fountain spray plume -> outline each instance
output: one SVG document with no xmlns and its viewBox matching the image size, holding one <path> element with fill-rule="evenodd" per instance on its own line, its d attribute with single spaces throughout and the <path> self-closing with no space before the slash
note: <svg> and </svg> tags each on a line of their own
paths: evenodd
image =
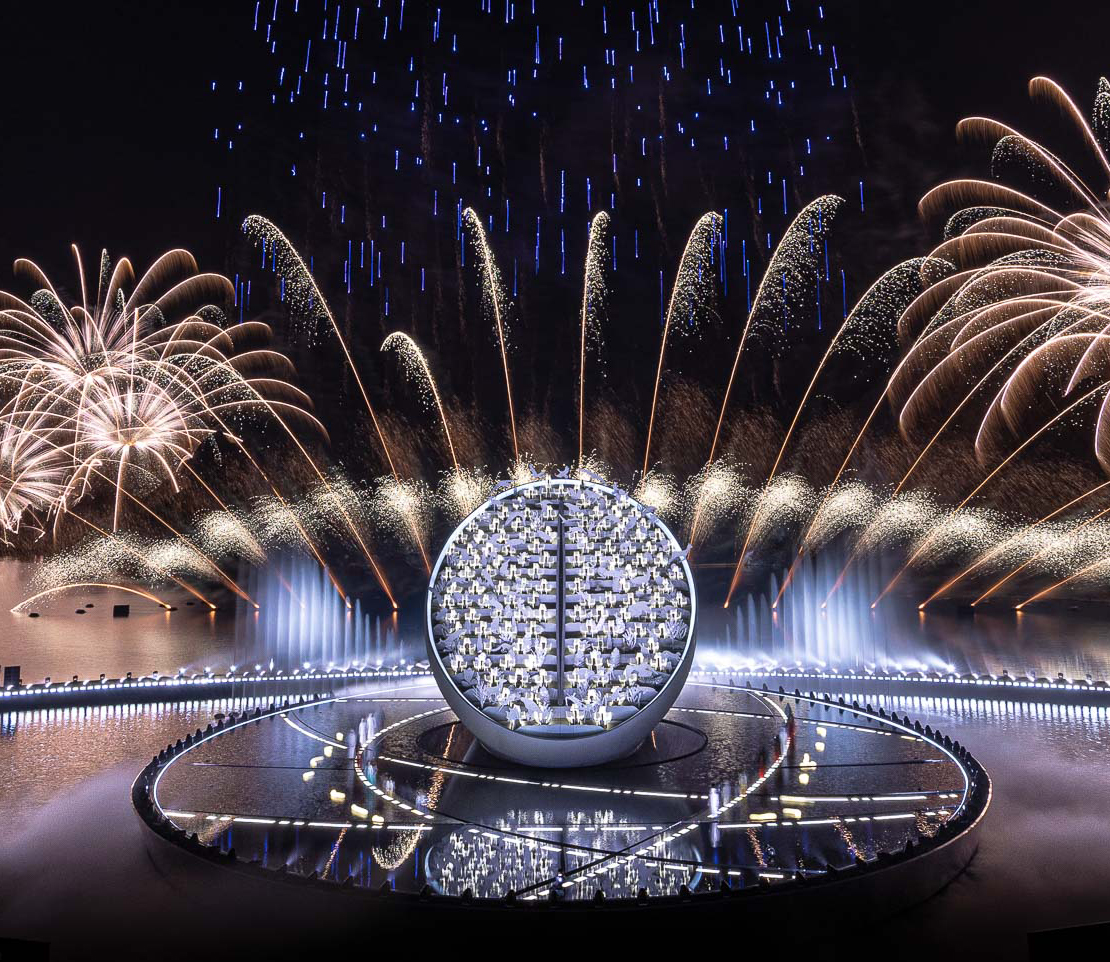
<svg viewBox="0 0 1110 962">
<path fill-rule="evenodd" d="M 444 434 L 447 441 L 451 460 L 456 474 L 460 469 L 448 422 L 437 386 L 426 357 L 414 340 L 407 334 L 398 331 L 390 334 L 383 340 L 380 350 L 384 352 L 392 350 L 400 357 L 403 371 L 408 379 L 417 383 L 420 389 L 418 394 L 425 403 L 433 403 L 439 415 Z"/>
<path fill-rule="evenodd" d="M 648 474 L 652 436 L 668 338 L 677 306 L 689 310 L 692 321 L 696 321 L 705 298 L 706 277 L 711 276 L 705 268 L 712 263 L 714 249 L 719 237 L 723 219 L 717 212 L 711 211 L 701 216 L 690 233 L 679 264 L 664 320 L 657 371 L 654 386 L 641 477 Z"/>
<path fill-rule="evenodd" d="M 468 515 L 492 495 L 496 481 L 480 469 L 462 468 L 442 478 L 436 500 L 453 524 L 457 524 L 460 520 Z"/>
<path fill-rule="evenodd" d="M 583 289 L 580 322 L 579 388 L 578 397 L 579 430 L 578 463 L 579 467 L 583 466 L 584 448 L 585 398 L 585 378 L 587 341 L 590 334 L 600 340 L 600 315 L 606 296 L 604 266 L 609 252 L 604 239 L 609 225 L 609 216 L 606 211 L 601 211 L 592 219 L 589 230 L 583 278 Z"/>
<path fill-rule="evenodd" d="M 196 470 L 191 467 L 187 461 L 183 461 L 181 465 L 198 483 L 226 515 L 234 518 L 234 513 L 224 500 L 218 495 Z M 248 544 L 250 555 L 256 558 L 264 556 L 264 552 L 254 537 L 247 529 L 243 528 L 241 534 Z"/>
<path fill-rule="evenodd" d="M 483 299 L 490 307 L 494 318 L 505 381 L 514 461 L 519 461 L 520 457 L 510 374 L 508 362 L 502 303 L 504 292 L 499 271 L 480 219 L 473 208 L 467 207 L 462 213 L 462 222 L 469 227 L 472 240 L 481 261 Z"/>
</svg>

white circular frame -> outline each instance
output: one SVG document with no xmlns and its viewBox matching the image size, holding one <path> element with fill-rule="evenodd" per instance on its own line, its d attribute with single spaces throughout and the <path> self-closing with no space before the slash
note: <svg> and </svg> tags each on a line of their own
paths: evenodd
<svg viewBox="0 0 1110 962">
<path fill-rule="evenodd" d="M 531 733 L 527 727 L 513 730 L 490 717 L 466 697 L 454 680 L 451 670 L 443 662 L 435 641 L 433 613 L 433 596 L 441 568 L 450 549 L 473 521 L 498 502 L 535 490 L 565 487 L 588 488 L 613 498 L 627 498 L 647 514 L 675 553 L 683 550 L 666 524 L 650 509 L 623 491 L 594 481 L 566 478 L 545 478 L 510 487 L 496 494 L 474 510 L 457 526 L 442 548 L 431 573 L 426 594 L 425 617 L 426 643 L 431 670 L 444 697 L 461 721 L 492 754 L 519 764 L 541 767 L 578 767 L 601 764 L 626 756 L 635 750 L 667 713 L 680 693 L 692 663 L 695 644 L 697 606 L 696 591 L 691 569 L 685 557 L 679 559 L 690 601 L 686 638 L 677 663 L 657 693 L 631 717 L 618 721 L 601 731 L 552 734 Z"/>
</svg>

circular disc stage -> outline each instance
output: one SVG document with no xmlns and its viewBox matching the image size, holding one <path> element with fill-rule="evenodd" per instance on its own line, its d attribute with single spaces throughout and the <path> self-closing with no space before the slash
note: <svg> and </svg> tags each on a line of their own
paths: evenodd
<svg viewBox="0 0 1110 962">
<path fill-rule="evenodd" d="M 491 755 L 457 718 L 429 676 L 416 676 L 228 725 L 169 753 L 136 783 L 155 801 L 151 823 L 182 842 L 195 832 L 207 852 L 235 851 L 237 864 L 336 882 L 356 888 L 478 900 L 512 897 L 518 905 L 603 898 L 614 900 L 740 890 L 843 875 L 845 869 L 884 862 L 893 853 L 944 851 L 953 825 L 982 811 L 969 812 L 970 764 L 939 740 L 875 713 L 713 681 L 691 681 L 649 738 L 618 763 L 564 771 L 520 766 Z M 933 889 L 961 869 L 970 852 Z"/>
<path fill-rule="evenodd" d="M 693 657 L 697 599 L 685 553 L 660 518 L 621 489 L 586 480 L 548 477 L 502 491 L 473 512 L 447 540 L 432 573 L 425 607 L 430 666 L 450 707 L 490 753 L 528 765 L 567 767 L 592 765 L 629 755 L 644 741 L 677 698 Z"/>
</svg>

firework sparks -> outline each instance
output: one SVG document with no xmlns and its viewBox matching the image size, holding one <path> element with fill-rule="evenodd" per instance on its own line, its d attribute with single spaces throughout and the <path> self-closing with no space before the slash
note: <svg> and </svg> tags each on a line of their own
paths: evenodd
<svg viewBox="0 0 1110 962">
<path fill-rule="evenodd" d="M 425 355 L 410 336 L 402 332 L 393 332 L 384 339 L 380 349 L 383 353 L 392 350 L 400 357 L 403 370 L 410 381 L 414 381 L 422 388 L 421 396 L 437 410 L 448 446 L 451 460 L 456 472 L 460 469 L 448 422 L 437 386 Z"/>
<path fill-rule="evenodd" d="M 655 509 L 660 516 L 666 518 L 672 514 L 678 501 L 679 491 L 674 479 L 670 476 L 654 470 L 641 478 L 634 491 L 634 497 L 643 504 Z"/>
<path fill-rule="evenodd" d="M 753 492 L 743 484 L 740 472 L 725 461 L 719 459 L 716 463 L 708 464 L 687 482 L 684 500 L 688 506 L 688 528 L 692 538 L 699 526 L 703 534 L 711 533 L 728 520 L 734 519 Z"/>
<path fill-rule="evenodd" d="M 590 226 L 583 275 L 583 289 L 580 322 L 578 416 L 579 426 L 578 464 L 582 466 L 584 451 L 585 398 L 585 376 L 587 343 L 589 339 L 600 340 L 600 315 L 603 308 L 606 295 L 604 268 L 608 255 L 605 235 L 609 225 L 609 215 L 602 210 L 592 220 Z"/>
<path fill-rule="evenodd" d="M 720 214 L 710 211 L 700 217 L 690 234 L 680 260 L 664 320 L 659 357 L 653 391 L 643 465 L 641 475 L 646 476 L 648 471 L 653 430 L 666 349 L 676 310 L 683 310 L 688 320 L 688 328 L 693 329 L 705 311 L 707 298 L 705 292 L 711 276 L 710 268 L 723 219 Z"/>
<path fill-rule="evenodd" d="M 1033 440 L 1091 402 L 1095 409 L 1094 454 L 1104 469 L 1110 471 L 1106 440 L 1110 424 L 1110 355 L 1104 346 L 1110 326 L 1110 227 L 1102 201 L 1110 184 L 1110 168 L 1103 145 L 1070 97 L 1053 81 L 1039 76 L 1030 82 L 1030 95 L 1051 101 L 1073 125 L 1104 178 L 1100 186 L 1088 187 L 1056 153 L 1011 127 L 988 118 L 971 118 L 958 125 L 961 136 L 994 141 L 993 164 L 1000 179 L 1021 178 L 1052 186 L 1066 203 L 1059 210 L 1004 182 L 963 179 L 942 184 L 925 195 L 919 207 L 927 218 L 948 213 L 944 240 L 932 253 L 960 265 L 959 278 L 944 281 L 930 302 L 931 314 L 917 309 L 902 320 L 904 330 L 921 324 L 924 336 L 917 340 L 888 390 L 904 435 L 911 437 L 939 413 L 941 424 L 899 485 L 900 489 L 939 434 L 988 387 L 974 448 L 984 466 L 1018 443 L 958 507 L 962 506 Z M 882 600 L 929 543 L 920 546 L 875 600 Z"/>
<path fill-rule="evenodd" d="M 270 251 L 275 267 L 283 277 L 290 291 L 293 306 L 307 316 L 326 319 L 342 350 L 348 366 L 356 383 L 395 481 L 400 482 L 391 452 L 366 389 L 335 319 L 306 264 L 286 236 L 269 220 L 259 215 L 249 215 L 242 226 L 244 233 Z M 396 609 L 396 602 L 379 565 L 352 524 L 351 530 L 381 586 Z M 431 571 L 424 545 L 416 534 L 414 521 L 413 528 L 426 570 Z M 320 479 L 323 475 L 305 452 L 301 449 Z"/>
<path fill-rule="evenodd" d="M 520 456 L 512 388 L 507 353 L 504 303 L 506 296 L 497 265 L 480 219 L 472 208 L 468 207 L 462 212 L 462 219 L 469 229 L 472 240 L 481 260 L 483 302 L 493 315 L 504 374 L 514 459 L 519 460 Z"/>
<path fill-rule="evenodd" d="M 776 247 L 761 281 L 742 331 L 722 402 L 707 461 L 710 466 L 715 462 L 721 434 L 740 362 L 750 335 L 758 336 L 773 345 L 779 342 L 806 291 L 819 282 L 818 251 L 824 252 L 825 237 L 844 201 L 839 197 L 828 195 L 819 198 L 807 205 L 795 218 Z M 696 514 L 691 525 L 691 543 L 696 544 L 699 520 Z M 730 598 L 739 577 L 737 573 L 729 593 Z M 738 572 L 743 562 L 743 551 L 736 567 Z"/>
<path fill-rule="evenodd" d="M 439 488 L 438 502 L 452 523 L 456 524 L 486 501 L 493 492 L 495 481 L 479 469 L 460 468 L 444 477 Z"/>
</svg>

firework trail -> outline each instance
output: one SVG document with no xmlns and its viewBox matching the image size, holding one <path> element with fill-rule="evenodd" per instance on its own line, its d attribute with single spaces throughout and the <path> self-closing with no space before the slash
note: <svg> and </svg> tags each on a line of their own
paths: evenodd
<svg viewBox="0 0 1110 962">
<path fill-rule="evenodd" d="M 688 525 L 694 543 L 742 522 L 729 600 L 756 546 L 790 544 L 794 559 L 854 536 L 853 556 L 896 547 L 910 556 L 874 603 L 891 590 L 906 570 L 959 557 L 964 568 L 922 604 L 972 576 L 1021 562 L 999 586 L 1019 571 L 1054 572 L 1064 557 L 1082 559 L 1072 573 L 1031 600 L 1071 580 L 1103 573 L 1096 516 L 1064 532 L 1053 521 L 1101 485 L 1030 523 L 1017 527 L 968 504 L 1039 437 L 1066 420 L 1097 406 L 1093 435 L 1096 458 L 1110 472 L 1110 369 L 1110 225 L 1102 209 L 1103 185 L 1089 188 L 1055 155 L 1008 127 L 973 117 L 960 132 L 995 138 L 994 166 L 1003 180 L 1024 169 L 1035 184 L 1051 183 L 1054 197 L 986 181 L 963 181 L 931 191 L 921 203 L 926 216 L 957 207 L 948 219 L 943 240 L 928 257 L 887 272 L 847 315 L 809 376 L 791 418 L 774 435 L 769 472 L 753 480 L 720 451 L 724 421 L 749 335 L 777 346 L 787 339 L 797 305 L 812 304 L 813 281 L 828 280 L 818 264 L 826 233 L 843 201 L 822 197 L 799 216 L 774 252 L 743 327 L 706 463 L 695 475 L 678 480 L 650 467 L 668 341 L 706 308 L 721 220 L 711 212 L 698 221 L 683 252 L 666 309 L 638 494 Z M 114 494 L 114 529 L 130 519 L 132 501 L 156 483 L 174 491 L 188 474 L 223 509 L 194 522 L 195 553 L 264 558 L 269 543 L 206 482 L 197 452 L 230 433 L 220 415 L 266 409 L 285 425 L 308 400 L 255 370 L 272 359 L 267 351 L 244 351 L 237 333 L 211 331 L 206 308 L 180 309 L 205 289 L 226 296 L 226 280 L 191 281 L 189 255 L 172 251 L 154 272 L 136 280 L 129 262 L 102 260 L 99 278 L 87 277 L 79 258 L 80 306 L 67 307 L 43 273 L 28 261 L 16 268 L 37 287 L 26 303 L 5 295 L 0 305 L 0 375 L 7 399 L 0 420 L 18 443 L 0 447 L 0 524 L 6 534 L 56 519 L 105 483 Z M 320 532 L 354 538 L 369 558 L 365 537 L 378 529 L 422 554 L 444 519 L 463 515 L 488 496 L 492 475 L 460 464 L 440 393 L 426 358 L 412 339 L 397 331 L 381 347 L 400 354 L 406 376 L 420 383 L 422 401 L 436 406 L 453 468 L 434 483 L 399 479 L 361 379 L 354 373 L 393 475 L 357 490 L 338 487 L 307 457 L 320 481 L 304 504 L 289 504 L 244 449 L 276 498 L 264 506 L 268 521 L 321 557 L 313 542 Z M 817 490 L 787 470 L 812 411 L 818 388 L 841 353 L 860 357 L 860 374 L 888 370 L 883 353 L 896 332 L 904 354 L 828 486 Z M 518 435 L 508 358 L 507 298 L 482 223 L 470 207 L 462 216 L 477 251 L 484 309 L 491 309 L 504 373 L 513 448 L 510 476 L 531 478 L 530 453 L 549 463 L 559 455 L 553 429 L 527 416 Z M 926 459 L 964 417 L 974 425 L 979 484 L 954 509 L 906 490 Z M 609 219 L 602 211 L 589 225 L 579 322 L 578 457 L 571 470 L 612 473 L 585 455 L 586 342 L 599 334 Z M 882 404 L 889 403 L 915 458 L 899 482 L 881 493 L 845 478 Z M 243 224 L 280 268 L 296 309 L 337 326 L 304 263 L 268 221 Z M 1053 83 L 1036 79 L 1032 92 L 1055 99 L 1110 178 L 1103 151 L 1110 126 L 1110 85 L 1101 84 L 1093 127 Z M 159 554 L 147 550 L 143 564 L 159 578 L 174 577 Z M 682 423 L 695 424 L 701 397 L 692 397 Z M 166 558 L 193 552 L 183 544 L 166 541 Z"/>
<path fill-rule="evenodd" d="M 243 231 L 256 242 L 268 245 L 275 267 L 284 278 L 294 310 L 317 317 L 321 315 L 327 320 L 340 345 L 369 415 L 395 481 L 400 482 L 391 453 L 364 385 L 355 366 L 347 345 L 324 298 L 303 260 L 285 235 L 268 220 L 260 215 L 249 215 L 243 223 Z M 383 573 L 359 534 L 354 529 L 352 524 L 352 530 L 379 583 L 389 598 L 393 607 L 398 607 Z M 417 542 L 426 570 L 430 572 L 430 565 L 424 545 L 417 536 Z M 323 479 L 323 475 L 309 459 L 319 478 Z"/>
<path fill-rule="evenodd" d="M 962 509 L 995 477 L 1026 448 L 1052 427 L 1056 426 L 1061 420 L 1082 405 L 1110 387 L 1110 381 L 1105 381 L 1081 396 L 1029 436 L 992 470 L 983 479 L 949 514 L 948 519 L 954 516 Z M 932 544 L 934 538 L 929 534 L 914 550 L 898 571 L 871 604 L 872 608 L 876 607 L 893 589 L 908 570 Z"/>
<path fill-rule="evenodd" d="M 819 281 L 820 273 L 817 264 L 818 246 L 823 254 L 825 237 L 844 201 L 833 194 L 816 199 L 800 211 L 776 247 L 759 285 L 743 329 L 726 386 L 706 465 L 713 466 L 721 433 L 739 366 L 750 334 L 762 333 L 770 343 L 778 341 L 780 326 L 786 325 L 802 298 L 800 293 Z M 698 516 L 696 512 L 691 527 L 690 542 L 695 545 L 698 529 Z"/>
<path fill-rule="evenodd" d="M 889 306 L 905 299 L 907 290 L 919 289 L 919 278 L 925 266 L 924 261 L 913 261 L 900 265 L 885 274 L 873 284 L 849 314 L 830 342 L 825 353 L 816 367 L 782 442 L 768 477 L 768 485 L 773 481 L 802 412 L 821 374 L 829 360 L 837 351 L 846 350 L 868 360 L 882 362 L 883 346 L 893 342 L 884 320 L 889 317 Z M 744 540 L 725 604 L 726 608 L 740 579 L 744 559 L 753 531 L 758 520 L 758 515 L 752 521 Z"/>
<path fill-rule="evenodd" d="M 864 370 L 882 369 L 895 342 L 889 322 L 892 315 L 901 318 L 902 312 L 920 296 L 922 285 L 931 283 L 939 272 L 942 276 L 954 268 L 940 259 L 916 258 L 897 265 L 879 278 L 864 294 L 853 308 L 834 337 L 813 376 L 780 449 L 776 467 L 820 372 L 833 354 L 839 350 L 851 352 L 863 361 Z M 883 404 L 885 395 L 881 394 L 861 427 L 825 492 L 825 500 L 832 497 L 841 478 L 851 462 L 860 443 Z M 793 578 L 797 564 L 813 534 L 812 525 L 799 540 L 798 551 L 772 604 L 774 610 Z M 824 499 L 814 513 L 814 525 L 821 517 Z M 738 563 L 734 576 L 734 586 L 739 583 L 738 573 L 743 570 Z"/>
<path fill-rule="evenodd" d="M 996 374 L 1004 378 L 980 413 L 974 449 L 982 464 L 1003 453 L 1013 440 L 1025 438 L 974 490 L 969 498 L 1036 437 L 1088 400 L 1097 400 L 1093 452 L 1104 469 L 1110 471 L 1106 437 L 1110 426 L 1110 353 L 1106 345 L 1110 322 L 1110 226 L 1103 201 L 1110 186 L 1110 167 L 1106 155 L 1110 85 L 1100 80 L 1093 128 L 1069 96 L 1053 80 L 1037 76 L 1028 85 L 1031 97 L 1051 103 L 1073 127 L 1103 181 L 1091 188 L 1073 172 L 1083 165 L 1069 165 L 1051 150 L 1012 127 L 986 117 L 971 117 L 958 125 L 959 136 L 993 142 L 992 166 L 996 181 L 964 179 L 944 183 L 928 192 L 919 204 L 922 215 L 929 219 L 948 214 L 944 240 L 932 253 L 959 265 L 961 273 L 941 286 L 931 315 L 919 310 L 906 323 L 923 323 L 923 336 L 917 340 L 887 392 L 899 410 L 899 427 L 908 438 L 937 410 L 943 422 L 902 481 L 903 485 L 939 435 Z M 876 603 L 892 590 L 916 558 L 912 556 L 878 596 Z M 1034 194 L 1055 196 L 1062 203 L 1054 206 L 1037 199 Z M 1030 187 L 1010 186 L 1005 180 L 1016 180 Z"/>
<path fill-rule="evenodd" d="M 704 290 L 710 273 L 706 268 L 712 263 L 714 248 L 718 238 L 723 220 L 720 214 L 710 211 L 700 217 L 690 234 L 680 260 L 665 317 L 661 341 L 659 358 L 653 392 L 643 464 L 641 475 L 646 476 L 648 472 L 653 429 L 666 348 L 676 307 L 688 311 L 692 326 L 696 321 L 705 297 Z"/>
<path fill-rule="evenodd" d="M 326 573 L 334 588 L 349 608 L 350 602 L 345 592 L 306 530 L 300 523 L 288 503 L 266 473 L 246 448 L 241 439 L 229 431 L 225 431 L 224 435 L 235 444 L 266 483 L 277 500 L 284 515 L 293 525 L 305 545 L 310 551 L 320 566 Z"/>
<path fill-rule="evenodd" d="M 171 580 L 203 603 L 211 610 L 215 610 L 216 606 L 206 597 L 185 581 L 177 577 L 162 567 L 146 553 L 116 535 L 109 532 L 87 519 L 77 514 L 71 509 L 67 514 L 95 531 L 103 537 L 117 543 L 123 550 L 132 554 L 136 557 L 147 567 L 158 576 L 165 580 Z"/>
<path fill-rule="evenodd" d="M 401 359 L 402 369 L 409 380 L 417 382 L 422 387 L 421 396 L 425 401 L 431 400 L 437 410 L 447 442 L 452 463 L 457 473 L 460 469 L 449 426 L 436 383 L 425 356 L 419 347 L 409 335 L 398 331 L 390 334 L 383 340 L 380 350 L 384 352 L 391 350 L 395 351 Z"/>
<path fill-rule="evenodd" d="M 918 610 L 924 610 L 927 605 L 942 595 L 965 578 L 1004 554 L 1011 548 L 1010 539 L 996 545 L 939 587 L 928 597 L 918 605 Z M 1110 480 L 1092 488 L 1040 518 L 1022 530 L 1023 535 L 1047 523 L 1087 498 L 1110 486 Z M 1035 554 L 1008 574 L 972 603 L 973 607 L 1027 566 L 1036 556 Z M 1097 514 L 1079 526 L 1080 527 L 1100 518 L 1106 511 Z"/>
<path fill-rule="evenodd" d="M 178 491 L 177 472 L 212 433 L 220 411 L 246 410 L 257 401 L 270 407 L 297 408 L 281 398 L 298 393 L 291 386 L 275 377 L 245 377 L 242 371 L 272 368 L 281 355 L 271 351 L 241 351 L 238 337 L 222 331 L 212 320 L 223 315 L 209 300 L 229 297 L 232 285 L 219 275 L 196 273 L 196 263 L 188 252 L 173 249 L 160 257 L 138 281 L 125 258 L 114 265 L 103 252 L 96 298 L 91 307 L 80 253 L 74 249 L 82 291 L 82 305 L 66 308 L 44 271 L 26 258 L 16 261 L 16 273 L 39 287 L 28 303 L 7 292 L 0 293 L 0 382 L 14 393 L 3 408 L 4 450 L 8 459 L 5 499 L 9 505 L 36 480 L 27 465 L 51 464 L 54 489 L 46 502 L 40 487 L 37 506 L 44 515 L 53 514 L 55 530 L 66 511 L 92 490 L 95 480 L 107 481 L 114 490 L 113 528 L 118 531 L 123 501 L 133 502 L 180 538 L 179 532 L 127 489 L 129 475 L 137 471 L 144 479 L 165 480 Z M 195 547 L 190 546 L 232 591 L 249 600 L 234 580 Z M 249 401 L 235 394 L 249 391 Z"/>
<path fill-rule="evenodd" d="M 367 410 L 392 474 L 398 476 L 391 453 L 364 385 L 346 343 L 330 309 L 307 266 L 287 237 L 271 222 L 260 215 L 250 215 L 243 221 L 242 231 L 257 244 L 267 245 L 276 269 L 284 279 L 292 310 L 299 315 L 326 319 L 340 346 Z"/>
<path fill-rule="evenodd" d="M 604 268 L 608 254 L 605 235 L 609 224 L 609 217 L 606 211 L 600 211 L 593 219 L 590 224 L 583 276 L 583 288 L 580 323 L 579 381 L 578 404 L 579 426 L 578 465 L 583 465 L 584 446 L 586 348 L 588 338 L 591 334 L 599 340 L 600 314 L 603 308 L 606 295 Z"/>
<path fill-rule="evenodd" d="M 27 405 L 30 395 L 20 391 L 0 412 L 0 536 L 6 544 L 8 533 L 18 533 L 24 520 L 49 511 L 63 496 L 72 461 L 64 451 L 42 439 L 53 427 L 55 418 L 48 412 L 37 410 L 33 404 Z M 33 527 L 41 533 L 44 529 L 36 520 Z"/>
<path fill-rule="evenodd" d="M 251 600 L 228 574 L 128 489 L 128 478 L 137 471 L 148 484 L 162 478 L 178 491 L 178 470 L 186 471 L 224 509 L 224 501 L 189 462 L 201 443 L 219 432 L 232 439 L 268 484 L 268 477 L 224 419 L 260 410 L 270 414 L 311 464 L 311 460 L 286 420 L 303 420 L 326 437 L 323 427 L 305 408 L 309 397 L 272 372 L 293 370 L 285 356 L 255 344 L 271 335 L 268 327 L 255 321 L 221 328 L 222 313 L 214 306 L 193 307 L 200 299 L 231 296 L 231 285 L 219 275 L 199 274 L 189 252 L 175 250 L 161 256 L 137 282 L 125 258 L 112 267 L 106 254 L 102 255 L 100 277 L 91 311 L 83 265 L 76 249 L 82 304 L 66 309 L 46 275 L 32 261 L 17 261 L 17 273 L 40 286 L 29 302 L 0 292 L 0 382 L 15 392 L 0 414 L 3 429 L 0 452 L 7 468 L 0 483 L 7 531 L 14 528 L 30 505 L 55 518 L 55 525 L 101 479 L 114 488 L 113 529 L 119 530 L 123 503 L 134 503 L 204 560 L 204 573 L 217 575 L 236 595 Z M 247 556 L 257 558 L 260 548 L 247 542 Z M 48 464 L 54 474 L 42 475 Z"/>
<path fill-rule="evenodd" d="M 1020 612 L 1028 605 L 1047 596 L 1057 589 L 1076 580 L 1084 578 L 1094 572 L 1107 566 L 1110 560 L 1104 553 L 1101 557 L 1076 571 L 1032 595 L 1015 605 L 1014 609 Z"/>
<path fill-rule="evenodd" d="M 149 592 L 130 586 L 106 582 L 71 582 L 46 589 L 24 599 L 10 610 L 14 614 L 20 614 L 36 601 L 64 591 L 79 588 L 101 588 L 115 590 L 136 595 L 148 600 L 152 601 L 167 611 L 171 610 L 171 605 Z"/>
<path fill-rule="evenodd" d="M 482 262 L 483 298 L 493 313 L 505 380 L 514 460 L 519 460 L 520 456 L 510 374 L 507 356 L 506 337 L 503 317 L 502 302 L 505 297 L 500 275 L 480 219 L 472 208 L 468 207 L 462 212 L 462 220 L 470 229 L 471 238 Z"/>
</svg>

